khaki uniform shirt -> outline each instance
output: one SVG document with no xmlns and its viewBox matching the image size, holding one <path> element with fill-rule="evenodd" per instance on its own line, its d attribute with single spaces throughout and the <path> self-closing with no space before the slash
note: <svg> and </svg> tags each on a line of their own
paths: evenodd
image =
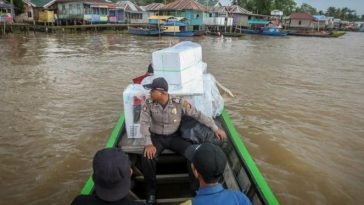
<svg viewBox="0 0 364 205">
<path fill-rule="evenodd" d="M 163 106 L 149 98 L 145 101 L 142 107 L 141 118 L 140 116 L 141 132 L 142 136 L 145 138 L 145 145 L 148 145 L 152 144 L 151 137 L 151 132 L 156 134 L 165 135 L 169 135 L 175 133 L 178 129 L 180 125 L 181 119 L 183 115 L 187 115 L 195 119 L 213 130 L 214 132 L 218 130 L 218 128 L 213 119 L 206 116 L 195 108 L 186 100 L 182 98 L 169 96 L 168 104 L 163 109 Z"/>
</svg>

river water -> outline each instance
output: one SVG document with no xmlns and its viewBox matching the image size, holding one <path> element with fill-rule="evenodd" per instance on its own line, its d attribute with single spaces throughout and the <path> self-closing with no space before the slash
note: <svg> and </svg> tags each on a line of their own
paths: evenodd
<svg viewBox="0 0 364 205">
<path fill-rule="evenodd" d="M 11 35 L 0 37 L 0 200 L 3 205 L 32 204 L 69 204 L 78 193 L 91 172 L 91 160 L 96 150 L 103 146 L 122 110 L 122 92 L 133 77 L 145 72 L 153 51 L 186 40 L 196 41 L 202 45 L 204 61 L 208 64 L 208 71 L 237 96 L 226 100 L 226 108 L 256 162 L 281 204 L 357 204 L 364 200 L 363 190 L 364 186 L 364 33 L 349 33 L 337 39 L 291 37 L 282 38 L 258 36 L 246 36 L 239 38 L 200 37 L 196 38 L 141 37 L 118 33 L 64 34 L 49 35 L 36 33 L 27 35 Z"/>
</svg>

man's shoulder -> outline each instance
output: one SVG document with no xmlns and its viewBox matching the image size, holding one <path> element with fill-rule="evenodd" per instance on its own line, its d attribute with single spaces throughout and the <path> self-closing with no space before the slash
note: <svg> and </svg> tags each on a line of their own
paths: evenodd
<svg viewBox="0 0 364 205">
<path fill-rule="evenodd" d="M 145 203 L 141 202 L 133 201 L 125 198 L 119 201 L 113 202 L 106 202 L 99 199 L 97 199 L 92 195 L 78 195 L 73 201 L 71 205 L 83 205 L 87 204 L 98 205 L 110 204 L 117 205 L 145 205 Z"/>
<path fill-rule="evenodd" d="M 183 97 L 173 96 L 172 95 L 171 99 L 173 103 L 181 104 L 183 100 Z"/>
<path fill-rule="evenodd" d="M 78 205 L 87 204 L 91 204 L 91 203 L 93 200 L 95 198 L 90 195 L 79 195 L 72 201 L 71 205 Z"/>
<path fill-rule="evenodd" d="M 239 200 L 237 201 L 240 201 L 242 205 L 251 205 L 251 203 L 247 196 L 243 193 L 239 191 L 227 189 L 225 189 L 223 193 L 228 197 L 226 198 L 233 198 L 233 196 Z"/>
</svg>

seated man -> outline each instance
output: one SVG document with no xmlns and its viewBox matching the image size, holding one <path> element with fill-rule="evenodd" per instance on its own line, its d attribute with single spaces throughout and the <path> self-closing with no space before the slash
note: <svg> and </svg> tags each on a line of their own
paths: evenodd
<svg viewBox="0 0 364 205">
<path fill-rule="evenodd" d="M 199 180 L 200 187 L 198 191 L 196 196 L 190 200 L 180 205 L 203 205 L 207 204 L 212 205 L 251 205 L 250 201 L 245 194 L 242 193 L 242 192 L 224 189 L 222 185 L 218 183 L 219 179 L 223 175 L 227 162 L 226 156 L 220 147 L 210 143 L 207 143 L 196 146 L 190 146 L 186 151 L 186 156 L 190 159 L 193 173 L 195 177 Z"/>
<path fill-rule="evenodd" d="M 213 130 L 217 138 L 221 140 L 227 137 L 223 130 L 218 128 L 213 119 L 207 117 L 197 110 L 187 101 L 182 98 L 171 97 L 168 93 L 168 82 L 163 78 L 155 78 L 151 84 L 145 85 L 146 89 L 151 89 L 150 93 L 151 98 L 147 99 L 143 105 L 140 119 L 141 131 L 142 135 L 145 139 L 145 143 L 144 154 L 142 158 L 142 169 L 146 184 L 147 204 L 156 204 L 156 198 L 157 185 L 156 178 L 156 160 L 163 150 L 168 148 L 184 156 L 185 149 L 192 143 L 181 138 L 178 131 L 181 121 L 182 116 L 185 115 L 192 117 Z"/>
<path fill-rule="evenodd" d="M 132 201 L 127 198 L 130 189 L 132 170 L 130 167 L 130 162 L 128 156 L 124 152 L 117 148 L 106 148 L 97 152 L 93 160 L 93 173 L 92 177 L 95 185 L 95 193 L 92 195 L 79 195 L 73 200 L 72 205 L 140 205 L 145 203 Z"/>
</svg>

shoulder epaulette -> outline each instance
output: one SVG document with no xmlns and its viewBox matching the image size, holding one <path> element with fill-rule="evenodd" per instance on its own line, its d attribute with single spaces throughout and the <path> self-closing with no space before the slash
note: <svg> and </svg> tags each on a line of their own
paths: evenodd
<svg viewBox="0 0 364 205">
<path fill-rule="evenodd" d="M 180 97 L 174 97 L 173 96 L 172 101 L 176 103 L 181 103 L 182 102 L 182 98 Z"/>
<path fill-rule="evenodd" d="M 147 98 L 145 102 L 147 103 L 145 104 L 152 104 L 153 102 L 154 101 L 150 98 Z"/>
</svg>

